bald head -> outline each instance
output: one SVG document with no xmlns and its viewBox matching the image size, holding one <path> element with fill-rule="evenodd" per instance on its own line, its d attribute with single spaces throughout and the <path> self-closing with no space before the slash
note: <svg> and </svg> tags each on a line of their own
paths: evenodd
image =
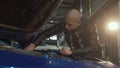
<svg viewBox="0 0 120 68">
<path fill-rule="evenodd" d="M 79 11 L 75 9 L 71 9 L 71 11 L 70 9 L 65 17 L 65 21 L 70 21 L 75 23 L 78 22 L 76 23 L 80 22 L 81 15 Z"/>
<path fill-rule="evenodd" d="M 66 23 L 65 27 L 67 30 L 72 31 L 76 30 L 80 25 L 80 20 L 81 16 L 79 11 L 75 9 L 70 9 L 72 10 L 68 11 L 67 15 L 65 17 L 65 25 Z"/>
</svg>

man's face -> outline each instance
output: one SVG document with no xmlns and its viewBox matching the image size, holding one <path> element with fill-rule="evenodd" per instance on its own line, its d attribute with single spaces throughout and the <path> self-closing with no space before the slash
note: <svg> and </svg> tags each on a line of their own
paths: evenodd
<svg viewBox="0 0 120 68">
<path fill-rule="evenodd" d="M 80 22 L 76 21 L 78 20 L 66 19 L 65 22 L 65 28 L 69 31 L 73 31 L 77 29 L 80 25 Z"/>
<path fill-rule="evenodd" d="M 75 9 L 71 9 L 73 10 L 70 10 L 67 14 L 65 18 L 65 28 L 69 31 L 73 31 L 77 29 L 80 25 L 80 20 L 81 16 L 79 11 Z"/>
</svg>

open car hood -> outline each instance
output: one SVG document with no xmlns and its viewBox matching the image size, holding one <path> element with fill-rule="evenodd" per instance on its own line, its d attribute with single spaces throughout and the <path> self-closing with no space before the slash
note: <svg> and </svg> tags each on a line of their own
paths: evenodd
<svg viewBox="0 0 120 68">
<path fill-rule="evenodd" d="M 61 4 L 62 0 L 0 0 L 0 40 L 3 39 L 8 39 L 12 40 L 11 39 L 16 41 L 20 43 L 24 43 L 25 46 L 26 45 L 28 44 L 25 44 L 25 42 L 30 42 L 34 40 L 33 37 L 35 37 L 31 34 L 36 33 L 36 31 L 40 29 L 46 21 L 51 15 L 57 7 Z"/>
<path fill-rule="evenodd" d="M 16 30 L 19 31 L 33 32 L 41 27 L 45 21 L 49 18 L 52 13 L 58 6 L 62 1 L 63 0 L 0 0 L 0 29 Z"/>
</svg>

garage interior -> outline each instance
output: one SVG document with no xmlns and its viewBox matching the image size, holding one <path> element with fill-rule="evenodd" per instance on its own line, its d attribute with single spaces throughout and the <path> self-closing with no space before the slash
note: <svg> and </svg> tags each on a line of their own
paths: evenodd
<svg viewBox="0 0 120 68">
<path fill-rule="evenodd" d="M 102 50 L 101 55 L 102 53 L 102 59 L 107 60 L 105 61 L 110 61 L 120 66 L 120 27 L 120 0 L 63 0 L 61 4 L 58 7 L 45 22 L 46 23 L 40 23 L 41 27 L 37 30 L 36 31 L 36 32 L 41 33 L 41 32 L 47 30 L 45 29 L 49 29 L 59 23 L 62 23 L 67 12 L 68 11 L 73 8 L 78 9 L 82 15 L 83 16 L 85 16 L 88 20 L 90 26 L 94 24 L 95 24 L 97 29 L 96 30 L 98 37 L 97 39 Z M 45 40 L 46 44 L 51 45 L 55 45 L 60 46 L 62 42 L 66 39 L 64 39 L 64 35 L 65 34 L 61 33 L 50 37 Z M 117 21 L 119 26 L 117 27 L 119 28 L 115 31 L 111 31 L 108 29 L 107 28 L 108 23 L 114 20 Z M 15 9 L 17 12 L 18 13 L 14 13 L 14 6 L 13 11 L 11 9 L 10 15 L 12 15 L 11 13 L 15 14 L 16 17 L 13 18 L 10 17 L 8 18 L 12 23 L 13 21 L 18 22 L 17 17 L 17 15 L 21 17 L 22 18 L 22 14 L 19 13 L 19 9 Z M 33 16 L 31 15 L 28 15 L 33 11 L 29 9 L 26 10 L 30 12 L 24 17 L 27 18 L 28 16 L 29 18 L 27 20 L 32 18 L 32 17 Z M 0 13 L 1 17 L 1 21 L 3 19 L 7 22 L 6 18 L 4 18 L 4 16 L 5 14 Z M 29 22 L 24 19 L 19 19 L 24 21 L 19 21 L 23 23 L 21 24 L 14 24 L 17 25 L 23 25 L 24 23 L 25 22 Z M 38 14 L 33 22 L 39 21 L 37 20 L 41 18 L 41 16 L 40 18 Z M 25 9 L 29 7 L 23 7 L 26 4 L 22 4 L 24 5 L 21 7 L 23 8 L 19 7 L 20 9 Z M 29 1 L 31 4 L 33 0 L 24 0 L 27 4 L 27 1 Z M 46 2 L 48 1 L 52 3 L 53 2 L 56 0 L 47 0 Z M 6 24 L 15 25 L 13 24 L 15 23 L 11 24 L 9 22 Z M 23 11 L 23 16 L 24 16 L 24 12 L 28 13 L 25 11 Z M 26 27 L 27 25 L 27 24 L 24 26 L 20 26 L 22 27 Z M 9 10 L 10 9 L 4 8 L 5 10 Z M 4 6 L 7 7 L 12 4 L 8 4 L 10 5 Z M 28 27 L 33 27 L 31 26 L 35 24 L 33 24 Z M 5 11 L 0 11 L 0 12 L 4 12 Z M 17 0 L 13 0 L 13 2 L 15 1 Z M 19 0 L 21 2 L 23 1 L 21 0 Z M 2 2 L 1 0 L 1 4 L 2 6 Z M 36 4 L 37 2 L 37 0 L 36 0 Z M 12 3 L 11 0 L 10 2 Z M 0 8 L 2 7 L 1 5 Z M 43 1 L 45 0 L 41 0 Z M 16 2 L 18 3 L 20 2 Z M 15 18 L 15 20 L 13 19 Z"/>
</svg>

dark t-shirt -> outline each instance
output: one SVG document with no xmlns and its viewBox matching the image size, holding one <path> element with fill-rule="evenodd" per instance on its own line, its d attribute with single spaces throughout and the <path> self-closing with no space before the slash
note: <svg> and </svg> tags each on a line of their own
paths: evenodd
<svg viewBox="0 0 120 68">
<path fill-rule="evenodd" d="M 97 36 L 96 29 L 94 25 L 90 26 L 86 24 L 81 24 L 79 28 L 75 31 L 71 33 L 72 32 L 69 32 L 65 31 L 66 36 L 66 40 L 71 49 L 73 53 L 73 55 L 85 56 L 89 57 L 87 56 L 91 57 L 89 56 L 94 57 L 101 57 L 101 49 L 99 43 L 98 45 Z"/>
</svg>

